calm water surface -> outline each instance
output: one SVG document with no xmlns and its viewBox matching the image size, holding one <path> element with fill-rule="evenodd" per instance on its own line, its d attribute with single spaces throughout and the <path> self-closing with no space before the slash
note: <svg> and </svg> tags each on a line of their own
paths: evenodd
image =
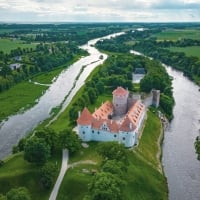
<svg viewBox="0 0 200 200">
<path fill-rule="evenodd" d="M 164 142 L 163 147 L 163 158 L 164 170 L 168 180 L 169 190 L 169 200 L 200 200 L 200 162 L 197 161 L 194 147 L 194 142 L 196 137 L 199 133 L 200 125 L 200 92 L 198 91 L 199 87 L 182 75 L 184 74 L 169 67 L 167 67 L 168 74 L 173 77 L 174 96 L 176 103 L 174 110 L 174 118 L 165 134 Z"/>
<path fill-rule="evenodd" d="M 22 114 L 19 114 L 9 117 L 8 121 L 2 123 L 0 127 L 0 159 L 4 158 L 11 153 L 12 147 L 25 135 L 32 130 L 41 122 L 46 119 L 50 117 L 50 113 L 52 109 L 57 106 L 62 102 L 73 86 L 74 82 L 82 67 L 87 65 L 77 81 L 75 86 L 70 94 L 64 103 L 64 108 L 68 105 L 74 95 L 84 83 L 85 80 L 94 68 L 100 64 L 102 64 L 107 57 L 107 55 L 100 53 L 96 48 L 92 47 L 97 41 L 103 39 L 117 36 L 124 33 L 121 33 L 111 34 L 111 35 L 104 37 L 91 40 L 85 45 L 81 46 L 81 48 L 87 50 L 90 54 L 89 56 L 82 58 L 60 74 L 56 81 L 52 84 L 42 97 L 41 97 L 36 105 Z M 99 59 L 100 55 L 103 55 L 103 59 Z"/>
</svg>

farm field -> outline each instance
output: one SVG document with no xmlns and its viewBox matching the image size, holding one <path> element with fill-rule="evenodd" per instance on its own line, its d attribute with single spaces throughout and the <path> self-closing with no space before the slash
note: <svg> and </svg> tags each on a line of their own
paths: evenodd
<svg viewBox="0 0 200 200">
<path fill-rule="evenodd" d="M 0 39 L 0 51 L 3 51 L 5 53 L 10 53 L 10 51 L 19 47 L 22 48 L 33 48 L 33 50 L 36 46 L 37 45 L 33 43 L 31 44 L 27 44 L 23 42 L 25 41 L 19 40 L 4 39 Z"/>
<path fill-rule="evenodd" d="M 165 30 L 159 33 L 153 35 L 153 37 L 157 37 L 157 40 L 179 40 L 184 38 L 191 39 L 199 39 L 200 37 L 200 30 L 198 29 L 194 30 L 196 29 L 169 29 Z"/>
<path fill-rule="evenodd" d="M 192 46 L 190 47 L 170 47 L 169 50 L 175 52 L 183 52 L 187 55 L 185 56 L 194 56 L 199 58 L 200 60 L 200 46 Z"/>
</svg>

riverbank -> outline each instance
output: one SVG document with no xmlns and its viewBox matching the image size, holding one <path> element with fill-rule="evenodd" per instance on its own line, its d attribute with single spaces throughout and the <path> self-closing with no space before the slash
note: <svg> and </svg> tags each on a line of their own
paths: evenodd
<svg viewBox="0 0 200 200">
<path fill-rule="evenodd" d="M 58 132 L 65 129 L 67 127 L 73 127 L 77 118 L 77 114 L 81 107 L 75 107 L 78 105 L 82 106 L 87 105 L 89 109 L 93 110 L 104 101 L 109 99 L 113 88 L 116 85 L 123 84 L 129 86 L 133 91 L 132 84 L 132 73 L 130 77 L 125 76 L 129 71 L 132 72 L 132 68 L 127 63 L 132 64 L 135 58 L 133 55 L 119 54 L 121 55 L 110 56 L 110 59 L 96 69 L 89 77 L 91 71 L 95 68 L 94 63 L 88 68 L 88 72 L 85 68 L 80 77 L 81 83 L 77 81 L 77 86 L 78 86 L 74 92 L 79 91 L 76 95 L 72 94 L 71 99 L 68 99 L 68 103 L 72 102 L 67 107 L 67 117 L 64 111 L 50 127 Z M 165 176 L 159 171 L 158 166 L 159 160 L 157 160 L 158 143 L 157 142 L 160 132 L 160 122 L 156 115 L 150 112 L 149 112 L 144 131 L 141 140 L 141 144 L 132 151 L 129 152 L 130 164 L 128 168 L 128 172 L 126 178 L 128 184 L 124 188 L 124 196 L 126 200 L 141 199 L 167 199 L 167 186 Z M 92 179 L 92 175 L 83 173 L 84 169 L 95 169 L 100 170 L 99 161 L 101 159 L 96 152 L 96 143 L 89 143 L 90 147 L 86 149 L 83 148 L 73 156 L 70 155 L 70 163 L 72 164 L 76 161 L 87 160 L 91 160 L 98 163 L 96 166 L 88 164 L 75 165 L 73 169 L 71 169 L 67 172 L 58 195 L 58 199 L 63 199 L 63 195 L 69 199 L 82 199 L 83 195 L 87 192 L 88 181 Z M 21 184 L 21 180 L 23 180 L 23 185 L 29 187 L 31 194 L 37 190 L 33 187 L 39 187 L 35 183 L 30 188 L 28 180 L 23 179 L 24 173 L 22 173 L 22 177 L 18 176 L 19 182 L 14 186 L 16 187 Z M 112 84 L 105 79 L 103 86 L 105 90 L 102 90 L 100 82 L 107 77 L 104 73 L 113 72 L 117 74 L 112 74 Z M 76 70 L 76 74 L 69 73 L 70 77 L 74 75 L 69 90 L 73 86 L 75 78 L 76 78 L 83 65 L 78 64 Z M 51 98 L 52 101 L 55 97 L 55 93 L 53 93 L 51 97 L 37 109 L 40 114 Z M 123 65 L 119 65 L 119 70 L 113 70 L 113 59 L 118 63 L 123 61 Z M 33 166 L 30 173 L 34 177 L 38 177 L 37 171 L 35 171 Z M 5 178 L 4 183 L 10 184 L 11 176 L 7 173 L 8 176 Z M 55 91 L 61 86 L 59 83 L 58 87 L 55 87 Z M 89 75 L 88 79 L 85 84 L 85 78 Z M 38 183 L 37 179 L 31 181 Z M 92 92 L 95 96 L 89 96 Z M 67 176 L 72 172 L 71 177 Z M 96 89 L 98 92 L 98 98 L 96 97 L 97 94 Z M 69 186 L 65 187 L 65 182 Z M 66 195 L 72 195 L 68 198 Z M 80 89 L 81 85 L 85 85 L 84 86 Z M 86 96 L 86 100 L 82 98 Z M 8 162 L 12 162 L 11 158 Z M 3 169 L 6 170 L 6 169 L 3 165 Z M 48 192 L 45 193 L 46 197 Z M 61 197 L 59 196 L 61 191 Z M 75 196 L 76 194 L 80 197 Z M 75 110 L 70 110 L 75 108 Z M 77 193 L 77 188 L 79 192 Z"/>
<path fill-rule="evenodd" d="M 34 105 L 38 103 L 39 99 L 45 92 L 54 81 L 55 81 L 59 74 L 69 66 L 80 59 L 82 55 L 78 55 L 80 56 L 77 56 L 71 61 L 49 72 L 41 73 L 32 77 L 31 80 L 24 81 L 15 85 L 8 90 L 4 91 L 5 92 L 0 93 L 0 122 L 7 119 L 10 116 L 18 113 L 22 113 L 34 106 Z M 33 82 L 37 82 L 42 84 L 36 84 Z"/>
</svg>

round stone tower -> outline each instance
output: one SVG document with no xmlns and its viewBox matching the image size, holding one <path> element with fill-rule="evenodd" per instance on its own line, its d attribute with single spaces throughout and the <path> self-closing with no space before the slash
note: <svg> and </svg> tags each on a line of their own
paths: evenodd
<svg viewBox="0 0 200 200">
<path fill-rule="evenodd" d="M 127 110 L 127 104 L 129 93 L 129 91 L 124 89 L 125 88 L 119 87 L 112 92 L 113 96 L 113 100 L 114 114 L 116 116 L 120 116 L 126 114 Z"/>
</svg>

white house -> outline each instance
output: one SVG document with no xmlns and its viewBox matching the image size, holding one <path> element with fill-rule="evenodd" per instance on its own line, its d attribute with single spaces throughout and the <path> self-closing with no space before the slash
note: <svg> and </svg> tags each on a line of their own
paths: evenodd
<svg viewBox="0 0 200 200">
<path fill-rule="evenodd" d="M 100 141 L 104 142 L 109 141 L 116 141 L 123 144 L 127 147 L 131 147 L 137 144 L 138 133 L 143 123 L 145 114 L 145 108 L 144 104 L 142 104 L 140 100 L 134 100 L 130 101 L 129 91 L 121 87 L 119 87 L 113 91 L 113 103 L 107 101 L 103 104 L 92 114 L 90 112 L 86 107 L 79 116 L 77 120 L 78 129 L 80 138 L 84 141 Z"/>
</svg>

